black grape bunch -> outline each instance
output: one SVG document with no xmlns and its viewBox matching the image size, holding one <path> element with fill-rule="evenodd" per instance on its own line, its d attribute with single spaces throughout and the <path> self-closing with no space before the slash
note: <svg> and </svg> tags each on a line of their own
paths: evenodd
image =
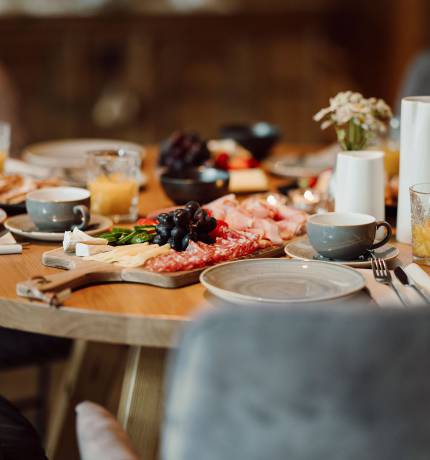
<svg viewBox="0 0 430 460">
<path fill-rule="evenodd" d="M 180 171 L 187 168 L 199 166 L 203 164 L 210 159 L 210 153 L 208 149 L 206 141 L 202 140 L 197 134 L 192 133 L 174 132 L 168 139 L 161 143 L 159 159 L 159 165 L 165 167 L 171 171 Z"/>
<path fill-rule="evenodd" d="M 152 242 L 161 245 L 169 243 L 172 248 L 177 251 L 184 251 L 188 246 L 190 241 L 200 241 L 207 244 L 213 244 L 215 241 L 209 234 L 217 227 L 217 222 L 215 218 L 208 215 L 207 211 L 200 207 L 199 203 L 195 201 L 191 201 L 186 204 L 184 208 L 179 208 L 168 213 L 164 213 L 157 215 L 158 223 L 156 227 L 157 234 Z"/>
</svg>

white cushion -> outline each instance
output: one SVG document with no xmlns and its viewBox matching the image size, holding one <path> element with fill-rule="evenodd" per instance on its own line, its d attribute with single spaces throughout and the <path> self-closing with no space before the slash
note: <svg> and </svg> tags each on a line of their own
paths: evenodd
<svg viewBox="0 0 430 460">
<path fill-rule="evenodd" d="M 89 401 L 85 401 L 76 406 L 77 420 L 77 436 L 81 459 L 82 460 L 140 460 L 126 433 L 111 413 L 102 407 Z"/>
</svg>

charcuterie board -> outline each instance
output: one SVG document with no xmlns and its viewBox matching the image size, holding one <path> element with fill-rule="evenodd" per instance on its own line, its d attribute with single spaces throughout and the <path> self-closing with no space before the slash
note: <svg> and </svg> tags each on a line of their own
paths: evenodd
<svg viewBox="0 0 430 460">
<path fill-rule="evenodd" d="M 170 273 L 159 273 L 150 271 L 143 268 L 123 268 L 114 264 L 92 261 L 86 261 L 79 257 L 65 253 L 61 247 L 44 253 L 42 257 L 42 263 L 47 266 L 64 269 L 68 271 L 52 275 L 34 278 L 17 284 L 17 295 L 43 300 L 49 303 L 57 305 L 73 290 L 96 283 L 109 282 L 128 282 L 152 285 L 164 288 L 177 288 L 199 282 L 199 275 L 206 267 L 185 271 Z M 284 255 L 284 245 L 279 245 L 257 251 L 246 258 L 266 258 Z"/>
</svg>

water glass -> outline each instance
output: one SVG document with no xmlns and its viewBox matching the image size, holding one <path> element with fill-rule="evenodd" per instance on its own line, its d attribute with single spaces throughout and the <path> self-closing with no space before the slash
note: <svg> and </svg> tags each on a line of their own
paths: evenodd
<svg viewBox="0 0 430 460">
<path fill-rule="evenodd" d="M 117 150 L 101 150 L 88 152 L 87 157 L 87 184 L 88 188 L 91 193 L 91 212 L 110 217 L 116 223 L 121 222 L 136 221 L 138 212 L 139 186 L 138 181 L 141 161 L 139 152 L 125 149 Z"/>
<path fill-rule="evenodd" d="M 412 243 L 413 259 L 418 263 L 430 265 L 430 183 L 421 183 L 411 186 L 409 189 L 410 193 L 411 211 Z"/>
<path fill-rule="evenodd" d="M 5 122 L 0 122 L 0 173 L 3 173 L 6 159 L 9 155 L 10 144 L 11 132 L 11 127 L 9 123 Z"/>
</svg>

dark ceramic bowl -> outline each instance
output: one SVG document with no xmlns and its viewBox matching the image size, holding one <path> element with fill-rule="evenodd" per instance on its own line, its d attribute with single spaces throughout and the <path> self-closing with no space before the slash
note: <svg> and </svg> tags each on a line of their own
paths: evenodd
<svg viewBox="0 0 430 460">
<path fill-rule="evenodd" d="M 220 130 L 221 138 L 228 138 L 234 140 L 251 152 L 254 157 L 258 160 L 264 159 L 270 152 L 272 148 L 279 140 L 281 136 L 279 128 L 271 124 L 264 122 L 260 122 L 253 124 L 231 124 L 222 126 Z"/>
<path fill-rule="evenodd" d="M 212 168 L 199 167 L 187 169 L 180 171 L 166 171 L 160 177 L 162 187 L 167 196 L 176 204 L 183 204 L 193 200 L 203 203 L 207 203 L 220 197 L 228 193 L 229 179 L 229 173 L 223 170 Z"/>
</svg>

